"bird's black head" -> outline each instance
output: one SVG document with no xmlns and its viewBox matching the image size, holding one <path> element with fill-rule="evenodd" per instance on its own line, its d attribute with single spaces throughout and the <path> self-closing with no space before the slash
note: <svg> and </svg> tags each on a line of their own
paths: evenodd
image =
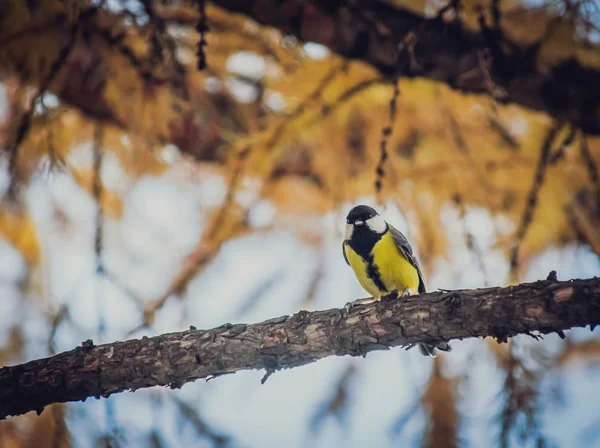
<svg viewBox="0 0 600 448">
<path fill-rule="evenodd" d="M 364 205 L 358 205 L 351 209 L 347 216 L 346 220 L 348 224 L 354 224 L 358 221 L 362 225 L 368 220 L 378 215 L 376 211 L 371 207 Z"/>
</svg>

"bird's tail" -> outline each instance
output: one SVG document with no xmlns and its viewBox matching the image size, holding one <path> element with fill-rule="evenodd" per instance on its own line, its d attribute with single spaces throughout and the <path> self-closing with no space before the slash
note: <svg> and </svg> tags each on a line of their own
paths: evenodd
<svg viewBox="0 0 600 448">
<path fill-rule="evenodd" d="M 434 357 L 436 356 L 438 350 L 445 351 L 443 352 L 448 352 L 452 351 L 451 346 L 446 342 L 440 342 L 435 345 L 423 344 L 418 344 L 418 349 L 421 354 L 425 356 L 429 356 Z"/>
</svg>

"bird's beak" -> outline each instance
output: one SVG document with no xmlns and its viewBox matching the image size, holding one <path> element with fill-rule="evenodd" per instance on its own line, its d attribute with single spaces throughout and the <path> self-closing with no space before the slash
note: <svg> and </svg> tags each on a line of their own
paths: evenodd
<svg viewBox="0 0 600 448">
<path fill-rule="evenodd" d="M 354 226 L 360 226 L 364 225 L 364 221 L 360 220 L 356 220 L 354 224 L 356 225 Z"/>
</svg>

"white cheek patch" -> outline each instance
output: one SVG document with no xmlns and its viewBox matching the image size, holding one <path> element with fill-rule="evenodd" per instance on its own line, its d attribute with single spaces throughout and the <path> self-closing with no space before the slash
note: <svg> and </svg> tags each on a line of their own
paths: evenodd
<svg viewBox="0 0 600 448">
<path fill-rule="evenodd" d="M 345 232 L 344 236 L 345 240 L 350 240 L 352 236 L 354 226 L 351 224 L 346 224 L 345 228 Z"/>
<path fill-rule="evenodd" d="M 377 215 L 372 218 L 366 221 L 367 226 L 373 231 L 380 234 L 384 233 L 387 229 L 387 225 L 384 219 L 379 215 Z"/>
</svg>

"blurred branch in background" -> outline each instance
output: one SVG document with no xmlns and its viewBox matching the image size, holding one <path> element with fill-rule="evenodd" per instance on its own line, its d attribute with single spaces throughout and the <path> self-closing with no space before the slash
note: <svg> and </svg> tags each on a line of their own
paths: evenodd
<svg viewBox="0 0 600 448">
<path fill-rule="evenodd" d="M 317 405 L 315 411 L 310 420 L 310 427 L 311 431 L 316 432 L 320 431 L 325 421 L 328 417 L 335 417 L 341 423 L 346 423 L 347 413 L 350 407 L 349 398 L 349 390 L 351 386 L 352 379 L 354 378 L 357 371 L 356 366 L 351 362 L 337 381 L 330 396 Z"/>
<path fill-rule="evenodd" d="M 504 288 L 490 288 L 475 290 L 441 291 L 351 308 L 311 312 L 302 311 L 292 316 L 284 316 L 257 324 L 226 324 L 211 330 L 195 330 L 96 346 L 89 339 L 75 350 L 25 364 L 0 369 L 0 418 L 35 410 L 40 414 L 46 405 L 56 402 L 83 400 L 89 397 L 107 397 L 114 393 L 158 385 L 180 388 L 185 382 L 252 369 L 266 369 L 265 380 L 273 371 L 304 365 L 332 355 L 364 356 L 369 352 L 399 346 L 411 347 L 418 343 L 474 337 L 493 337 L 502 342 L 517 334 L 548 333 L 555 332 L 562 335 L 564 330 L 575 327 L 600 324 L 600 278 L 587 280 L 543 281 Z"/>
<path fill-rule="evenodd" d="M 450 378 L 442 374 L 443 361 L 443 357 L 436 357 L 433 364 L 433 371 L 425 391 L 421 399 L 422 405 L 427 414 L 426 427 L 422 446 L 428 448 L 452 448 L 461 446 L 459 438 L 460 416 L 457 406 L 456 387 L 460 379 L 454 378 Z"/>
<path fill-rule="evenodd" d="M 502 448 L 507 448 L 511 446 L 511 431 L 514 427 L 519 426 L 518 436 L 522 441 L 535 440 L 538 445 L 545 443 L 545 439 L 540 430 L 539 416 L 541 412 L 540 400 L 538 395 L 539 383 L 551 366 L 548 358 L 542 351 L 531 350 L 527 351 L 527 357 L 519 358 L 515 353 L 515 340 L 509 340 L 508 349 L 503 361 L 503 367 L 506 372 L 506 376 L 502 394 L 506 397 L 500 419 L 501 423 L 500 444 Z M 519 419 L 520 415 L 524 418 Z"/>
<path fill-rule="evenodd" d="M 263 24 L 277 27 L 305 41 L 318 42 L 347 58 L 363 60 L 387 75 L 420 76 L 447 83 L 454 88 L 468 92 L 489 93 L 498 101 L 513 102 L 536 109 L 541 109 L 556 117 L 571 117 L 573 124 L 588 133 L 600 134 L 600 118 L 598 110 L 600 95 L 597 80 L 600 76 L 600 64 L 590 65 L 575 57 L 566 60 L 540 61 L 539 54 L 546 56 L 547 46 L 553 45 L 553 32 L 562 25 L 560 16 L 538 14 L 539 28 L 546 31 L 535 37 L 515 32 L 519 25 L 512 14 L 505 14 L 501 22 L 497 20 L 500 9 L 475 7 L 476 12 L 467 8 L 461 9 L 461 1 L 450 2 L 433 17 L 416 14 L 400 1 L 398 6 L 382 1 L 356 2 L 352 3 L 317 1 L 301 6 L 286 1 L 262 0 L 250 2 L 224 0 L 219 2 L 220 7 L 246 15 Z M 483 41 L 490 56 L 481 71 L 481 45 Z M 403 52 L 407 36 L 411 36 L 412 51 Z M 490 29 L 485 21 L 492 14 L 496 27 Z M 573 45 L 577 38 L 573 34 Z"/>
<path fill-rule="evenodd" d="M 196 409 L 180 399 L 175 398 L 174 401 L 185 421 L 190 423 L 194 427 L 198 434 L 202 439 L 206 439 L 211 442 L 213 447 L 222 448 L 231 445 L 231 437 L 225 434 L 221 434 L 214 429 L 201 417 Z"/>
</svg>

